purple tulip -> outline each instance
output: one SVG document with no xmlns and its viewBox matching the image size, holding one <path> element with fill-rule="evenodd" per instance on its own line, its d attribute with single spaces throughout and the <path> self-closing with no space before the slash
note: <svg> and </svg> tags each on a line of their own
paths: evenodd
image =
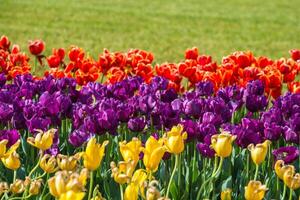
<svg viewBox="0 0 300 200">
<path fill-rule="evenodd" d="M 204 143 L 198 143 L 196 146 L 197 150 L 199 151 L 202 156 L 209 158 L 213 158 L 215 156 L 215 152 L 214 150 L 210 148 L 210 146 Z"/>
<path fill-rule="evenodd" d="M 214 91 L 214 87 L 213 83 L 209 81 L 204 81 L 206 82 L 200 82 L 196 84 L 196 87 L 195 92 L 196 92 L 198 96 L 210 96 L 212 95 Z"/>
<path fill-rule="evenodd" d="M 128 127 L 131 131 L 136 132 L 140 132 L 144 130 L 146 123 L 145 119 L 142 117 L 136 117 L 138 118 L 133 118 L 128 121 Z"/>
<path fill-rule="evenodd" d="M 0 141 L 4 140 L 4 139 L 8 140 L 7 147 L 8 148 L 14 144 L 20 139 L 20 135 L 18 131 L 14 129 L 12 130 L 0 130 Z"/>
<path fill-rule="evenodd" d="M 273 150 L 272 154 L 274 155 L 276 161 L 277 160 L 283 160 L 285 164 L 289 164 L 293 162 L 299 158 L 299 148 L 298 148 L 294 146 L 284 146 L 286 147 L 281 147 L 277 149 Z"/>
<path fill-rule="evenodd" d="M 88 140 L 91 136 L 91 134 L 87 131 L 83 128 L 85 127 L 80 127 L 80 128 L 75 130 L 70 134 L 68 139 L 69 143 L 73 145 L 74 147 L 78 147 L 80 146 L 87 141 L 88 141 Z"/>
</svg>

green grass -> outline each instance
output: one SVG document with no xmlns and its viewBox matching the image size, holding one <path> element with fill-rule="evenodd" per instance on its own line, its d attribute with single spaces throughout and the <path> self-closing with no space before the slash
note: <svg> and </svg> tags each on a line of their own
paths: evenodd
<svg viewBox="0 0 300 200">
<path fill-rule="evenodd" d="M 39 38 L 46 42 L 48 54 L 53 47 L 68 47 L 73 44 L 82 47 L 95 57 L 105 48 L 114 51 L 125 51 L 130 48 L 139 48 L 154 52 L 156 62 L 177 62 L 182 59 L 186 48 L 197 46 L 201 53 L 208 54 L 219 60 L 224 56 L 237 50 L 251 50 L 257 55 L 264 55 L 276 58 L 288 55 L 288 50 L 295 48 L 300 48 L 300 11 L 300 0 L 294 0 L 285 1 L 279 0 L 230 0 L 226 1 L 218 0 L 211 1 L 197 0 L 151 0 L 147 1 L 137 0 L 75 0 L 0 0 L 0 34 L 5 34 L 15 43 L 20 44 L 22 48 L 27 50 L 27 40 Z"/>
</svg>

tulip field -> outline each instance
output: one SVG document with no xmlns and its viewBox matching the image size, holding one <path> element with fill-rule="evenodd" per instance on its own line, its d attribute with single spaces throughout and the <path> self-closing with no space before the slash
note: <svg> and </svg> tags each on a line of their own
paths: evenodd
<svg viewBox="0 0 300 200">
<path fill-rule="evenodd" d="M 196 47 L 190 48 L 183 52 L 181 61 L 157 63 L 153 53 L 139 49 L 129 49 L 123 52 L 113 52 L 105 49 L 95 58 L 82 48 L 73 45 L 65 48 L 58 47 L 47 51 L 46 43 L 41 40 L 29 41 L 27 49 L 22 49 L 5 35 L 0 38 L 0 185 L 0 200 L 35 199 L 82 200 L 80 199 L 106 200 L 186 200 L 219 199 L 224 200 L 239 199 L 254 200 L 270 199 L 283 200 L 300 200 L 300 74 L 300 49 L 290 49 L 288 57 L 273 59 L 247 51 L 237 51 L 224 56 L 222 60 L 215 60 L 209 55 L 204 54 Z"/>
</svg>

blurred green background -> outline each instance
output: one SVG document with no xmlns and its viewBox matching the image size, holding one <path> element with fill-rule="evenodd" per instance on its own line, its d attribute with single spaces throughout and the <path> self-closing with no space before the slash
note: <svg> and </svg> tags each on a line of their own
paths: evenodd
<svg viewBox="0 0 300 200">
<path fill-rule="evenodd" d="M 300 48 L 300 0 L 294 0 L 285 1 L 279 0 L 230 0 L 226 1 L 218 0 L 211 1 L 197 0 L 151 0 L 147 1 L 137 0 L 42 0 L 0 0 L 0 34 L 5 34 L 15 43 L 20 44 L 22 49 L 27 51 L 28 40 L 37 39 L 42 39 L 46 42 L 47 54 L 54 47 L 62 47 L 67 48 L 73 44 L 82 47 L 96 58 L 98 54 L 102 52 L 103 48 L 107 48 L 112 51 L 125 51 L 130 48 L 139 48 L 154 52 L 156 62 L 177 62 L 182 59 L 186 48 L 197 46 L 202 53 L 211 55 L 219 61 L 224 56 L 238 50 L 252 50 L 255 55 L 263 55 L 277 58 L 288 55 L 288 50 L 295 48 Z"/>
</svg>

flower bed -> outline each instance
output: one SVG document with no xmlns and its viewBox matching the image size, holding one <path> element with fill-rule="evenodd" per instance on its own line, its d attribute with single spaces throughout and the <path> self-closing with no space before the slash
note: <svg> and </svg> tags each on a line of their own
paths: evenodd
<svg viewBox="0 0 300 200">
<path fill-rule="evenodd" d="M 294 199 L 299 196 L 300 178 L 299 172 L 300 168 L 299 148 L 300 140 L 300 87 L 295 78 L 300 69 L 300 51 L 293 50 L 289 59 L 272 60 L 265 57 L 255 57 L 249 52 L 237 52 L 224 58 L 221 64 L 214 62 L 210 56 L 200 55 L 196 48 L 186 51 L 185 60 L 177 64 L 159 64 L 153 66 L 154 57 L 151 53 L 141 50 L 130 50 L 125 53 L 111 53 L 106 50 L 99 57 L 98 61 L 86 56 L 84 51 L 76 46 L 71 48 L 66 59 L 65 50 L 56 48 L 50 56 L 43 55 L 45 44 L 39 40 L 29 43 L 29 50 L 34 56 L 35 64 L 31 64 L 28 56 L 15 44 L 11 48 L 9 39 L 3 36 L 0 40 L 0 64 L 2 71 L 0 78 L 0 157 L 2 161 L 0 175 L 0 194 L 3 199 L 15 199 L 40 197 L 44 199 L 104 199 L 223 199 Z M 41 66 L 49 68 L 43 77 L 33 75 Z M 284 94 L 282 89 L 286 85 L 290 91 Z"/>
</svg>

